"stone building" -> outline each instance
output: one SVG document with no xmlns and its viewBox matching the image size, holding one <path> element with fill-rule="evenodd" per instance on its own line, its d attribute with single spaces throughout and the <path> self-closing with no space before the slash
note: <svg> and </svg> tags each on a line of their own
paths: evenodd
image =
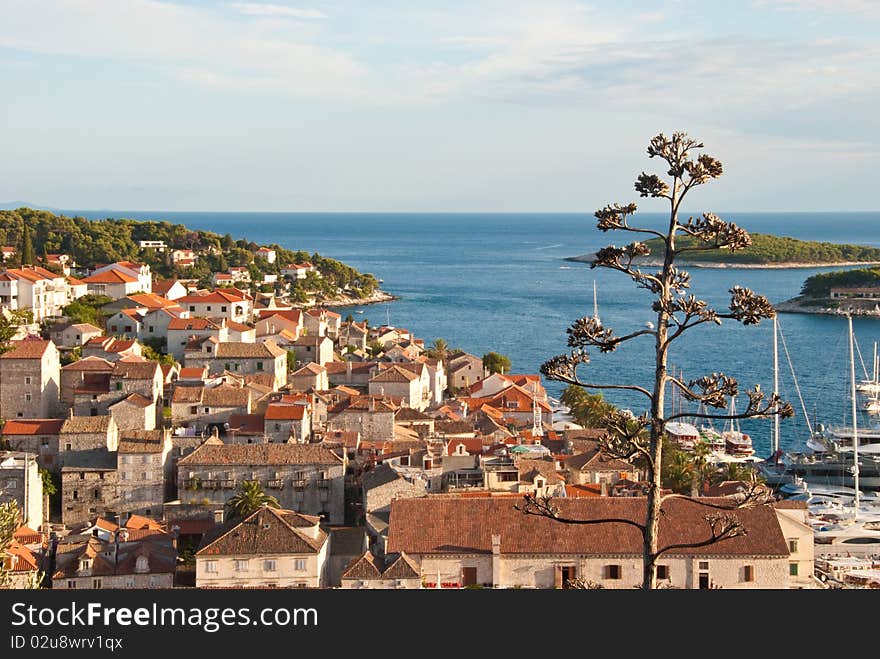
<svg viewBox="0 0 880 659">
<path fill-rule="evenodd" d="M 333 361 L 333 342 L 328 336 L 320 335 L 306 334 L 293 341 L 291 345 L 296 355 L 297 361 L 303 364 L 310 363 L 316 363 L 323 367 Z"/>
<path fill-rule="evenodd" d="M 110 413 L 120 430 L 143 430 L 147 431 L 154 430 L 156 426 L 157 410 L 156 403 L 144 397 L 138 393 L 132 393 L 124 398 L 110 405 L 108 409 Z"/>
<path fill-rule="evenodd" d="M 103 333 L 101 329 L 89 323 L 59 323 L 51 327 L 50 336 L 51 340 L 58 346 L 71 348 L 83 345 L 92 338 L 103 335 Z"/>
<path fill-rule="evenodd" d="M 100 392 L 109 390 L 109 377 L 113 370 L 113 362 L 97 356 L 91 356 L 82 358 L 64 366 L 60 370 L 60 394 L 59 413 L 66 413 L 75 405 L 77 389 L 83 394 L 87 389 L 90 393 L 94 391 Z"/>
<path fill-rule="evenodd" d="M 488 375 L 488 371 L 483 365 L 482 359 L 473 355 L 466 353 L 459 353 L 450 357 L 448 366 L 447 381 L 450 392 L 466 392 L 470 386 L 483 379 Z"/>
<path fill-rule="evenodd" d="M 48 418 L 54 416 L 58 408 L 60 376 L 60 357 L 54 342 L 31 337 L 20 340 L 10 342 L 11 349 L 0 356 L 0 418 L 8 419 L 17 418 Z"/>
<path fill-rule="evenodd" d="M 207 533 L 196 553 L 196 587 L 235 588 L 251 587 L 274 588 L 316 588 L 328 585 L 327 571 L 329 551 L 328 532 L 319 525 L 321 520 L 317 517 L 288 510 L 263 507 L 244 519 L 230 521 L 218 530 Z"/>
<path fill-rule="evenodd" d="M 170 432 L 161 430 L 136 432 L 122 432 L 117 452 L 118 490 L 119 503 L 117 512 L 137 513 L 149 516 L 159 515 L 166 497 L 166 480 L 170 474 L 169 456 L 172 448 Z"/>
<path fill-rule="evenodd" d="M 251 413 L 252 395 L 250 388 L 226 384 L 220 384 L 215 386 L 180 386 L 175 387 L 171 402 L 172 420 L 175 425 L 185 425 L 201 430 L 205 429 L 209 424 L 226 424 L 233 414 L 247 414 Z"/>
<path fill-rule="evenodd" d="M 75 526 L 118 511 L 119 502 L 118 491 L 117 456 L 115 452 L 99 449 L 78 451 L 66 461 L 61 471 L 62 497 L 62 522 L 67 526 Z"/>
<path fill-rule="evenodd" d="M 97 449 L 107 452 L 113 452 L 117 450 L 119 433 L 115 420 L 110 416 L 71 416 L 64 421 L 59 434 L 59 465 L 64 466 L 77 463 L 79 454 L 89 454 Z"/>
<path fill-rule="evenodd" d="M 309 363 L 289 375 L 289 385 L 292 391 L 327 390 L 329 386 L 326 368 L 315 363 Z"/>
<path fill-rule="evenodd" d="M 2 431 L 2 437 L 9 445 L 12 450 L 27 452 L 37 455 L 39 467 L 53 471 L 57 471 L 57 466 L 59 446 L 59 436 L 64 419 L 9 419 L 4 425 Z"/>
<path fill-rule="evenodd" d="M 419 566 L 403 552 L 396 554 L 390 554 L 383 557 L 377 557 L 367 550 L 363 555 L 354 560 L 342 575 L 341 580 L 341 588 L 346 589 L 418 589 L 422 587 L 422 581 Z"/>
<path fill-rule="evenodd" d="M 328 449 L 306 444 L 226 444 L 216 439 L 209 439 L 192 452 L 177 461 L 178 496 L 183 503 L 197 503 L 207 501 L 221 506 L 234 494 L 239 483 L 246 480 L 258 480 L 267 492 L 276 497 L 283 507 L 298 510 L 306 514 L 323 516 L 331 524 L 342 524 L 344 520 L 344 460 Z"/>
<path fill-rule="evenodd" d="M 381 441 L 393 439 L 394 435 L 394 422 L 397 406 L 381 397 L 373 396 L 356 396 L 341 401 L 328 409 L 327 416 L 328 429 L 360 432 L 362 441 Z"/>
<path fill-rule="evenodd" d="M 309 442 L 312 434 L 311 405 L 307 402 L 286 403 L 282 402 L 273 402 L 268 405 L 264 417 L 264 431 L 267 438 L 272 442 L 282 442 L 293 441 L 301 443 Z"/>
<path fill-rule="evenodd" d="M 270 339 L 262 343 L 220 342 L 213 338 L 209 338 L 201 343 L 198 351 L 185 351 L 185 366 L 190 367 L 208 366 L 211 373 L 217 374 L 227 371 L 238 375 L 257 374 L 269 374 L 273 377 L 272 388 L 277 390 L 287 383 L 287 352 L 278 346 Z"/>
<path fill-rule="evenodd" d="M 396 399 L 401 399 L 403 405 L 419 411 L 424 410 L 431 402 L 430 379 L 427 367 L 420 363 L 405 366 L 400 364 L 381 365 L 378 373 L 368 381 L 368 391 L 369 395 L 386 395 Z"/>
<path fill-rule="evenodd" d="M 563 518 L 607 521 L 596 524 L 570 525 L 544 517 L 522 514 L 507 497 L 463 498 L 439 496 L 416 499 L 397 499 L 392 504 L 387 552 L 406 552 L 419 566 L 427 588 L 435 587 L 438 577 L 443 588 L 476 585 L 499 588 L 544 588 L 565 587 L 570 580 L 581 579 L 609 588 L 631 589 L 641 585 L 643 538 L 639 528 L 617 520 L 645 521 L 645 497 L 599 497 L 553 500 Z M 670 550 L 659 560 L 659 583 L 674 588 L 777 589 L 791 586 L 789 571 L 790 550 L 772 505 L 731 510 L 748 531 L 746 535 L 729 538 L 708 545 Z M 660 525 L 661 544 L 686 545 L 703 542 L 709 534 L 706 515 L 719 512 L 717 506 L 732 507 L 731 499 L 713 498 L 700 501 L 673 498 L 664 502 Z"/>
<path fill-rule="evenodd" d="M 43 488 L 36 454 L 16 451 L 0 451 L 0 504 L 6 503 L 12 500 L 16 501 L 22 516 L 21 525 L 39 529 L 43 524 Z"/>
<path fill-rule="evenodd" d="M 154 521 L 135 516 L 129 519 L 123 528 L 107 520 L 99 519 L 96 523 L 97 535 L 87 533 L 70 535 L 58 541 L 56 553 L 56 568 L 52 576 L 52 589 L 74 589 L 78 590 L 99 589 L 167 589 L 173 587 L 177 561 L 177 552 L 172 535 L 164 531 Z"/>
</svg>

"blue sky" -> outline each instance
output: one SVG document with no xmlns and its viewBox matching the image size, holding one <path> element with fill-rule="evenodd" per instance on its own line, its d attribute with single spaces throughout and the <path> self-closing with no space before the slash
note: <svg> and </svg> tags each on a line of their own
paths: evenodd
<svg viewBox="0 0 880 659">
<path fill-rule="evenodd" d="M 0 0 L 0 145 L 0 202 L 19 200 L 64 208 L 148 210 L 589 211 L 612 201 L 631 201 L 634 175 L 657 165 L 645 156 L 646 143 L 655 133 L 688 130 L 725 164 L 725 177 L 699 191 L 694 207 L 729 211 L 878 209 L 874 171 L 880 152 L 880 2 L 869 0 L 652 1 L 476 0 L 471 2 L 330 0 L 253 2 L 124 0 Z"/>
</svg>

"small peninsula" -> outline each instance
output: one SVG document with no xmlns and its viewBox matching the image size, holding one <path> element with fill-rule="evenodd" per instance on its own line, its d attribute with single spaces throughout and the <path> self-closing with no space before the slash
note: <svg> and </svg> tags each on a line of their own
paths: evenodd
<svg viewBox="0 0 880 659">
<path fill-rule="evenodd" d="M 147 265 L 161 278 L 191 281 L 203 287 L 228 286 L 252 289 L 254 294 L 283 296 L 298 306 L 348 306 L 390 301 L 399 298 L 379 289 L 379 280 L 372 273 L 363 273 L 340 261 L 315 253 L 287 249 L 276 244 L 260 245 L 252 241 L 163 221 L 116 218 L 93 220 L 24 207 L 13 210 L 0 210 L 0 243 L 3 247 L 4 266 L 11 267 L 38 261 L 52 268 L 53 256 L 62 255 L 71 260 L 72 271 L 125 260 Z"/>
<path fill-rule="evenodd" d="M 880 248 L 858 245 L 799 240 L 795 238 L 758 233 L 751 233 L 753 244 L 748 248 L 735 252 L 724 250 L 715 250 L 684 252 L 677 257 L 680 263 L 692 267 L 715 268 L 804 268 L 824 266 L 880 265 Z M 634 260 L 635 264 L 641 266 L 661 266 L 661 262 L 651 255 Z M 660 252 L 660 238 L 645 241 L 652 255 Z M 591 253 L 564 259 L 569 261 L 590 263 L 595 256 Z M 695 240 L 688 236 L 681 236 L 676 244 L 681 247 L 695 246 Z"/>
<path fill-rule="evenodd" d="M 816 274 L 806 279 L 802 287 L 801 294 L 789 300 L 774 305 L 779 312 L 839 315 L 850 313 L 859 316 L 880 317 L 880 268 L 861 268 Z"/>
</svg>

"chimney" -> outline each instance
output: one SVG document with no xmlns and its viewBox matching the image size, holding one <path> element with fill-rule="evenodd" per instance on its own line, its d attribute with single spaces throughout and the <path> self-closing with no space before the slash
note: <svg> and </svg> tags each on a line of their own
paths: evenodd
<svg viewBox="0 0 880 659">
<path fill-rule="evenodd" d="M 605 482 L 601 482 L 600 487 L 600 493 L 602 497 L 606 497 L 608 496 L 608 492 L 607 483 Z"/>
<path fill-rule="evenodd" d="M 352 376 L 352 362 L 349 358 L 349 360 L 346 360 L 346 382 L 350 384 Z"/>
</svg>

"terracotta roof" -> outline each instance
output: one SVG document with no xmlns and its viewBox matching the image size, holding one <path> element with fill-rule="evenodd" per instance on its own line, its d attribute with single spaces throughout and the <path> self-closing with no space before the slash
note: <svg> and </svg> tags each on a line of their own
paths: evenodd
<svg viewBox="0 0 880 659">
<path fill-rule="evenodd" d="M 217 345 L 215 355 L 217 359 L 221 359 L 228 358 L 232 359 L 271 358 L 282 356 L 286 356 L 287 352 L 278 346 L 271 338 L 265 342 L 261 343 L 229 342 L 222 342 Z"/>
<path fill-rule="evenodd" d="M 229 303 L 236 303 L 243 302 L 249 299 L 248 295 L 234 288 L 223 288 L 204 295 L 195 294 L 187 295 L 175 301 L 180 305 L 189 304 Z"/>
<path fill-rule="evenodd" d="M 128 396 L 110 405 L 110 407 L 124 403 L 142 408 L 146 408 L 154 404 L 153 400 L 147 398 L 136 392 L 133 392 Z"/>
<path fill-rule="evenodd" d="M 329 430 L 324 432 L 323 439 L 324 442 L 340 442 L 347 448 L 357 448 L 359 443 L 360 433 L 357 431 Z"/>
<path fill-rule="evenodd" d="M 81 434 L 104 433 L 108 433 L 113 418 L 109 416 L 74 416 L 64 420 L 61 430 L 61 434 Z"/>
<path fill-rule="evenodd" d="M 408 383 L 419 379 L 419 376 L 407 369 L 403 368 L 399 365 L 395 364 L 388 368 L 382 370 L 368 381 L 371 383 Z"/>
<path fill-rule="evenodd" d="M 602 496 L 602 484 L 566 484 L 565 489 L 566 497 L 574 498 L 595 497 Z"/>
<path fill-rule="evenodd" d="M 319 527 L 315 538 L 304 529 L 317 526 L 320 519 L 312 516 L 307 516 L 291 511 L 263 507 L 241 521 L 232 521 L 213 533 L 207 534 L 196 553 L 198 557 L 223 556 L 236 556 L 278 554 L 317 554 L 327 541 L 328 533 Z"/>
<path fill-rule="evenodd" d="M 293 376 L 310 376 L 319 375 L 322 373 L 326 372 L 326 369 L 320 365 L 316 363 L 309 363 L 291 374 Z"/>
<path fill-rule="evenodd" d="M 20 340 L 8 342 L 12 349 L 0 355 L 0 359 L 41 359 L 52 341 L 33 338 L 27 338 Z"/>
<path fill-rule="evenodd" d="M 474 434 L 474 429 L 473 424 L 465 421 L 435 421 L 435 429 L 438 434 Z"/>
<path fill-rule="evenodd" d="M 138 278 L 116 269 L 110 269 L 87 277 L 83 281 L 88 284 L 108 284 L 131 283 L 137 282 Z"/>
<path fill-rule="evenodd" d="M 290 404 L 272 403 L 267 406 L 265 417 L 266 420 L 304 420 L 308 406 L 300 404 Z"/>
<path fill-rule="evenodd" d="M 330 412 L 334 414 L 350 412 L 354 412 L 361 413 L 365 412 L 388 413 L 397 411 L 398 406 L 392 403 L 386 398 L 375 396 L 367 396 L 361 395 L 341 401 L 328 410 Z"/>
<path fill-rule="evenodd" d="M 221 329 L 221 323 L 212 319 L 204 318 L 175 318 L 170 321 L 168 325 L 169 330 L 201 331 L 206 329 L 213 330 Z"/>
<path fill-rule="evenodd" d="M 260 414 L 232 414 L 229 419 L 229 423 L 230 429 L 234 429 L 238 433 L 243 434 L 262 435 L 264 432 L 264 417 Z"/>
<path fill-rule="evenodd" d="M 138 293 L 125 296 L 130 300 L 142 307 L 152 310 L 180 306 L 177 302 L 168 299 L 155 293 Z"/>
<path fill-rule="evenodd" d="M 180 369 L 178 376 L 178 380 L 201 380 L 205 377 L 206 371 L 206 367 L 184 367 Z"/>
<path fill-rule="evenodd" d="M 348 369 L 347 363 L 351 363 L 351 370 L 352 374 L 368 373 L 375 368 L 377 368 L 377 362 L 373 361 L 368 362 L 330 362 L 325 365 L 328 374 L 345 374 Z"/>
<path fill-rule="evenodd" d="M 255 328 L 251 327 L 248 325 L 230 320 L 226 322 L 228 329 L 238 332 L 242 332 L 255 331 Z"/>
<path fill-rule="evenodd" d="M 159 438 L 141 438 L 131 436 L 131 432 L 127 431 L 124 437 L 120 437 L 118 448 L 118 453 L 138 453 L 147 454 L 162 453 L 165 446 L 164 440 L 161 436 L 162 431 L 143 431 L 148 432 L 159 433 Z"/>
<path fill-rule="evenodd" d="M 597 446 L 592 450 L 586 450 L 585 452 L 572 456 L 565 460 L 565 466 L 570 469 L 577 471 L 632 471 L 636 468 L 631 464 L 620 459 L 610 457 L 606 455 Z"/>
<path fill-rule="evenodd" d="M 559 483 L 560 479 L 556 471 L 554 461 L 550 460 L 532 459 L 520 459 L 517 463 L 519 474 L 519 481 L 532 483 L 537 476 L 545 478 L 545 483 L 549 485 Z"/>
<path fill-rule="evenodd" d="M 86 285 L 86 282 L 80 279 L 71 276 L 67 276 L 66 279 L 70 286 L 82 286 Z"/>
<path fill-rule="evenodd" d="M 303 318 L 300 310 L 287 310 L 265 309 L 258 310 L 259 320 L 265 320 L 277 316 L 293 322 L 299 324 Z"/>
<path fill-rule="evenodd" d="M 526 515 L 514 508 L 511 500 L 493 498 L 427 498 L 397 499 L 392 502 L 387 552 L 406 551 L 410 554 L 491 554 L 491 536 L 500 533 L 502 554 L 642 555 L 643 535 L 636 527 L 618 522 L 597 524 L 569 525 L 545 517 Z M 749 532 L 745 535 L 720 541 L 703 548 L 687 548 L 676 550 L 666 555 L 774 556 L 789 557 L 789 550 L 772 506 L 767 505 L 731 511 Z M 660 546 L 707 540 L 710 536 L 705 516 L 719 511 L 694 500 L 677 498 L 664 501 L 660 525 Z M 590 497 L 571 499 L 553 499 L 562 516 L 574 519 L 625 519 L 644 523 L 646 499 L 642 497 Z M 727 499 L 705 499 L 706 504 L 730 505 Z"/>
<path fill-rule="evenodd" d="M 13 539 L 24 545 L 31 544 L 41 543 L 43 539 L 43 535 L 39 532 L 26 526 L 22 526 L 13 532 Z"/>
<path fill-rule="evenodd" d="M 384 562 L 380 559 L 376 558 L 370 551 L 366 552 L 351 562 L 341 576 L 344 579 L 356 579 L 360 580 L 375 579 L 381 579 L 384 568 Z"/>
<path fill-rule="evenodd" d="M 6 548 L 6 555 L 12 558 L 11 573 L 19 572 L 34 571 L 39 569 L 39 558 L 29 549 L 25 545 L 14 539 Z"/>
<path fill-rule="evenodd" d="M 172 398 L 172 402 L 197 402 L 210 407 L 246 407 L 250 399 L 250 392 L 247 388 L 224 384 L 212 387 L 177 387 Z M 177 394 L 182 391 L 187 393 L 189 397 L 184 400 Z M 200 398 L 195 398 L 196 394 Z"/>
<path fill-rule="evenodd" d="M 146 360 L 142 360 L 136 357 L 119 359 L 115 364 L 113 368 L 112 377 L 134 380 L 153 380 L 160 369 L 159 362 Z"/>
<path fill-rule="evenodd" d="M 2 429 L 2 435 L 22 435 L 59 434 L 64 421 L 63 419 L 18 419 L 14 418 L 6 421 Z"/>
<path fill-rule="evenodd" d="M 178 465 L 274 465 L 297 464 L 315 464 L 338 465 L 342 460 L 334 453 L 326 448 L 305 444 L 252 444 L 248 445 L 216 444 L 206 442 L 189 454 L 178 461 Z"/>
<path fill-rule="evenodd" d="M 455 438 L 451 439 L 446 442 L 446 451 L 448 455 L 456 455 L 457 445 L 463 445 L 467 454 L 474 455 L 482 455 L 488 449 L 488 445 L 484 445 L 482 437 L 474 437 L 472 438 Z"/>
<path fill-rule="evenodd" d="M 177 279 L 167 279 L 163 280 L 154 280 L 151 287 L 154 293 L 158 294 L 163 296 L 167 294 L 170 289 L 177 283 Z"/>
</svg>

